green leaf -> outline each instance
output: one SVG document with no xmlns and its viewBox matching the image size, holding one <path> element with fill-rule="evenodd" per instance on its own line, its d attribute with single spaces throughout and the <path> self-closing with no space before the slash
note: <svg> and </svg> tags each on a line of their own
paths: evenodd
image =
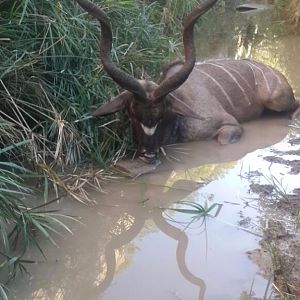
<svg viewBox="0 0 300 300">
<path fill-rule="evenodd" d="M 6 147 L 2 149 L 0 149 L 0 155 L 9 151 L 18 147 L 22 146 L 31 142 L 33 141 L 31 140 L 26 140 L 19 142 Z"/>
<path fill-rule="evenodd" d="M 8 297 L 2 284 L 0 284 L 0 296 L 1 300 L 8 300 Z"/>
</svg>

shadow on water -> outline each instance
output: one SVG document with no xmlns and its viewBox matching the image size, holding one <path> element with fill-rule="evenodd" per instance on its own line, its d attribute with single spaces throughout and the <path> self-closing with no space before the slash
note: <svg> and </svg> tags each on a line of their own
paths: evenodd
<svg viewBox="0 0 300 300">
<path fill-rule="evenodd" d="M 222 146 L 213 141 L 177 145 L 168 148 L 168 154 L 181 160 L 164 161 L 155 174 L 143 176 L 134 181 L 124 180 L 108 184 L 105 188 L 106 194 L 94 194 L 97 205 L 86 207 L 65 199 L 60 203 L 64 212 L 81 216 L 84 226 L 76 225 L 73 236 L 58 239 L 59 249 L 45 242 L 43 246 L 47 259 L 29 267 L 30 276 L 21 278 L 10 286 L 11 299 L 76 300 L 88 299 L 121 300 L 158 300 L 195 299 L 216 300 L 253 299 L 246 295 L 250 294 L 262 299 L 269 279 L 262 276 L 255 264 L 248 259 L 246 252 L 257 247 L 261 230 L 261 207 L 248 187 L 254 182 L 261 182 L 272 172 L 276 177 L 285 174 L 284 179 L 292 189 L 296 184 L 296 176 L 288 173 L 287 167 L 270 163 L 263 158 L 273 153 L 277 147 L 292 147 L 285 140 L 276 146 L 265 148 L 281 141 L 288 132 L 289 119 L 270 115 L 270 117 L 245 124 L 245 133 L 240 142 L 234 145 Z M 271 11 L 265 10 L 249 14 L 240 14 L 231 6 L 225 5 L 223 14 L 210 19 L 208 26 L 198 34 L 198 52 L 201 59 L 228 57 L 251 57 L 269 64 L 285 73 L 298 94 L 300 58 L 294 54 L 300 43 L 298 36 L 278 35 L 277 24 L 273 24 Z M 177 203 L 182 200 L 210 205 L 217 203 L 224 205 L 218 217 L 192 222 L 188 215 L 162 209 L 170 207 L 181 207 Z M 39 255 L 36 249 L 32 249 L 27 259 L 36 259 Z"/>
</svg>

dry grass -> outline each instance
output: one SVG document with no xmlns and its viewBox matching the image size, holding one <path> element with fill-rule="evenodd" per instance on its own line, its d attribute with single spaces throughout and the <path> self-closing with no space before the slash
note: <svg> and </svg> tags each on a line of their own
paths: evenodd
<svg viewBox="0 0 300 300">
<path fill-rule="evenodd" d="M 281 14 L 284 16 L 288 23 L 290 23 L 294 31 L 299 33 L 300 31 L 300 0 L 275 0 L 275 4 Z"/>
</svg>

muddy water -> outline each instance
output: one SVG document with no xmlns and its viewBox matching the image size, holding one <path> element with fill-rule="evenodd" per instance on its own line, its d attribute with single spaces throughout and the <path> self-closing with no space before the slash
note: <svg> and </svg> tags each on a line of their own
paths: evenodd
<svg viewBox="0 0 300 300">
<path fill-rule="evenodd" d="M 277 177 L 288 190 L 297 186 L 297 175 L 289 174 L 290 167 L 268 162 L 264 157 L 275 155 L 276 151 L 294 148 L 285 138 L 290 120 L 277 116 L 270 117 L 245 124 L 245 133 L 240 142 L 234 145 L 222 146 L 213 141 L 186 144 L 168 147 L 167 151 L 170 161 L 165 161 L 155 173 L 140 177 L 135 180 L 121 180 L 104 186 L 105 193 L 96 193 L 92 195 L 97 204 L 85 207 L 67 198 L 60 203 L 63 213 L 80 216 L 83 225 L 71 223 L 74 234 L 56 238 L 59 249 L 46 241 L 41 241 L 47 260 L 43 259 L 35 248 L 30 251 L 28 258 L 37 260 L 36 264 L 28 266 L 29 276 L 20 278 L 10 286 L 10 299 L 75 300 L 141 300 L 173 300 L 186 299 L 225 300 L 246 299 L 250 292 L 257 297 L 270 296 L 271 291 L 266 292 L 269 278 L 264 278 L 258 268 L 247 256 L 247 252 L 257 248 L 262 229 L 264 212 L 250 186 L 254 182 L 264 183 Z M 218 39 L 208 45 L 204 58 L 212 57 L 237 56 L 242 53 L 271 62 L 286 73 L 296 89 L 300 78 L 296 71 L 300 63 L 289 59 L 297 59 L 293 52 L 300 43 L 294 35 L 281 37 L 271 32 L 270 13 L 264 12 L 238 15 L 226 6 L 226 17 L 217 22 L 227 26 L 226 34 L 214 32 Z M 205 219 L 163 208 L 185 208 L 177 202 L 182 200 L 210 206 L 215 203 L 222 204 L 220 212 L 215 216 L 217 209 L 211 211 L 211 216 Z M 249 22 L 257 30 L 249 30 Z M 229 16 L 232 23 L 226 23 Z M 232 40 L 229 35 L 237 37 Z M 237 23 L 232 27 L 233 20 Z"/>
<path fill-rule="evenodd" d="M 259 213 L 255 203 L 247 204 L 254 195 L 250 194 L 247 174 L 258 169 L 266 175 L 270 174 L 270 163 L 263 160 L 263 156 L 270 152 L 272 148 L 251 152 L 256 148 L 264 147 L 278 142 L 286 135 L 288 122 L 286 118 L 271 117 L 266 119 L 245 124 L 245 134 L 240 143 L 226 147 L 220 146 L 214 141 L 181 145 L 180 154 L 178 149 L 172 150 L 182 162 L 165 162 L 157 173 L 141 177 L 134 181 L 128 180 L 109 184 L 104 187 L 106 194 L 93 194 L 97 206 L 83 206 L 71 200 L 65 200 L 61 203 L 64 213 L 81 216 L 82 225 L 71 224 L 75 235 L 56 240 L 60 248 L 41 242 L 48 260 L 44 261 L 35 248 L 30 251 L 29 259 L 39 259 L 38 263 L 29 267 L 30 276 L 21 278 L 11 286 L 11 299 L 62 299 L 67 300 L 95 299 L 112 300 L 155 299 L 159 300 L 174 299 L 217 299 L 228 300 L 239 299 L 243 293 L 248 293 L 252 287 L 257 296 L 263 296 L 268 280 L 260 276 L 257 266 L 248 259 L 246 252 L 257 248 L 260 234 L 258 223 Z M 224 204 L 217 217 L 198 218 L 193 219 L 191 215 L 160 209 L 171 207 L 175 203 L 182 200 L 210 205 L 214 203 Z"/>
</svg>

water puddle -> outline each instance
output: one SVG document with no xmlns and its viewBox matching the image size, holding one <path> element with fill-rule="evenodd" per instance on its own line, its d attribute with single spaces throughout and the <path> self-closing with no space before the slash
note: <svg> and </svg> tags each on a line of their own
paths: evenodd
<svg viewBox="0 0 300 300">
<path fill-rule="evenodd" d="M 104 186 L 105 193 L 93 194 L 96 206 L 84 206 L 68 199 L 61 201 L 60 205 L 64 213 L 80 216 L 83 224 L 72 224 L 74 235 L 56 239 L 59 249 L 44 240 L 41 244 L 47 258 L 46 262 L 35 248 L 30 251 L 28 259 L 39 260 L 36 264 L 29 266 L 30 275 L 18 279 L 10 287 L 10 299 L 57 300 L 138 300 L 172 300 L 191 299 L 220 300 L 251 299 L 250 294 L 258 299 L 271 296 L 272 290 L 267 291 L 269 278 L 250 257 L 253 250 L 258 249 L 265 225 L 266 215 L 274 214 L 272 219 L 284 219 L 285 216 L 276 215 L 271 204 L 262 202 L 255 187 L 267 185 L 274 180 L 289 192 L 299 185 L 299 173 L 291 172 L 291 166 L 287 162 L 299 158 L 299 142 L 290 142 L 291 136 L 287 138 L 289 120 L 285 117 L 271 116 L 245 124 L 245 133 L 239 143 L 222 147 L 214 141 L 209 141 L 172 146 L 166 149 L 171 161 L 166 160 L 154 173 L 139 177 L 135 180 L 121 180 Z M 204 45 L 199 52 L 207 50 L 201 57 L 234 57 L 246 52 L 258 59 L 269 63 L 285 72 L 299 94 L 300 73 L 295 71 L 300 67 L 299 56 L 293 54 L 300 43 L 297 37 L 291 36 L 280 38 L 264 24 L 271 21 L 270 12 L 263 11 L 256 15 L 238 17 L 231 6 L 223 19 L 228 21 L 228 26 L 214 25 L 221 30 L 226 27 L 226 33 L 221 41 L 222 32 L 211 34 L 219 36 L 218 40 Z M 215 203 L 223 205 L 217 214 L 217 207 L 213 208 L 209 216 L 205 218 L 168 209 L 185 207 L 178 201 L 184 201 L 210 207 Z M 281 162 L 265 158 L 274 156 L 282 158 Z M 233 19 L 227 16 L 233 15 L 238 22 L 233 26 Z M 235 37 L 235 42 L 227 39 L 230 35 Z"/>
<path fill-rule="evenodd" d="M 31 249 L 29 259 L 40 257 L 40 262 L 29 267 L 30 276 L 19 279 L 11 289 L 11 299 L 59 299 L 63 300 L 100 299 L 107 300 L 158 299 L 219 299 L 226 300 L 241 299 L 252 290 L 256 297 L 263 297 L 269 280 L 261 276 L 258 266 L 248 258 L 247 252 L 258 248 L 262 232 L 261 213 L 262 209 L 256 195 L 250 188 L 251 184 L 265 182 L 272 176 L 280 179 L 291 188 L 297 186 L 297 175 L 288 174 L 289 167 L 267 161 L 264 157 L 273 156 L 276 151 L 290 150 L 299 151 L 299 145 L 292 146 L 286 140 L 274 146 L 252 152 L 254 148 L 261 148 L 277 142 L 283 138 L 287 132 L 287 119 L 273 117 L 246 124 L 244 136 L 240 143 L 226 147 L 220 146 L 214 141 L 186 144 L 181 147 L 186 154 L 181 154 L 182 162 L 166 162 L 157 173 L 141 177 L 134 181 L 130 180 L 108 184 L 105 188 L 106 194 L 95 194 L 94 198 L 98 204 L 92 207 L 83 206 L 71 200 L 65 200 L 61 204 L 64 212 L 81 216 L 84 225 L 77 225 L 74 231 L 74 236 L 67 236 L 63 239 L 58 239 L 59 249 L 45 242 L 42 246 L 48 259 L 44 262 L 36 249 Z M 217 217 L 197 218 L 187 214 L 161 208 L 183 207 L 176 202 L 183 201 L 211 206 L 215 202 L 223 205 Z M 216 207 L 211 213 L 215 213 Z"/>
</svg>

